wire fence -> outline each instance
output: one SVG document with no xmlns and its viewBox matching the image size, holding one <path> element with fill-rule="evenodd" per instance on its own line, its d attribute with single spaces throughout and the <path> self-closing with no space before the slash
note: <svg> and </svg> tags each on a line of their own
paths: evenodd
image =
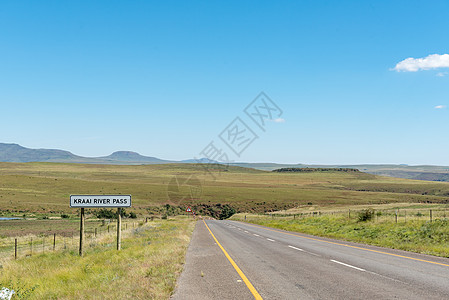
<svg viewBox="0 0 449 300">
<path fill-rule="evenodd" d="M 269 217 L 273 219 L 293 219 L 310 218 L 322 216 L 334 216 L 345 217 L 350 220 L 355 219 L 353 220 L 359 219 L 362 214 L 366 214 L 368 210 L 370 210 L 369 214 L 371 214 L 370 220 L 376 222 L 389 222 L 393 221 L 396 223 L 402 223 L 415 220 L 426 221 L 432 222 L 436 220 L 449 218 L 449 210 L 446 208 L 430 208 L 432 209 L 424 208 L 394 208 L 394 209 L 352 209 L 329 211 L 330 210 L 322 211 L 315 211 L 295 213 L 267 213 L 260 215 L 245 216 L 245 218 Z"/>
<path fill-rule="evenodd" d="M 27 236 L 0 238 L 0 260 L 11 259 L 17 259 L 45 253 L 65 250 L 72 251 L 79 251 L 79 230 L 71 233 L 66 233 L 62 235 L 54 233 L 35 236 Z M 117 233 L 117 224 L 112 221 L 108 221 L 97 227 L 86 229 L 85 234 L 84 244 L 86 248 L 90 248 L 98 246 L 114 246 L 113 239 Z M 148 222 L 149 217 L 141 220 L 125 221 L 122 224 L 122 231 L 124 235 Z"/>
</svg>

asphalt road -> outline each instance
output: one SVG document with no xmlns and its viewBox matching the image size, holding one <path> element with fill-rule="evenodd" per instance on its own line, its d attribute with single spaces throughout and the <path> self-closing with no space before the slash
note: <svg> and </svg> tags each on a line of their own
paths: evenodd
<svg viewBox="0 0 449 300">
<path fill-rule="evenodd" d="M 207 220 L 206 224 L 198 220 L 187 255 L 185 268 L 179 280 L 173 299 L 366 299 L 449 299 L 449 259 L 442 258 L 322 238 L 238 222 Z"/>
</svg>

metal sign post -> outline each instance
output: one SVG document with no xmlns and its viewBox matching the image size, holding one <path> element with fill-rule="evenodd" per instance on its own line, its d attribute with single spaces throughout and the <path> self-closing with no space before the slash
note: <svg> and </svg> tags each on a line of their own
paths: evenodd
<svg viewBox="0 0 449 300">
<path fill-rule="evenodd" d="M 83 249 L 85 236 L 84 232 L 85 222 L 85 208 L 117 208 L 117 250 L 121 250 L 121 215 L 123 207 L 131 207 L 131 195 L 70 195 L 70 207 L 79 208 L 81 209 L 80 224 L 80 234 L 79 255 L 83 257 Z"/>
<path fill-rule="evenodd" d="M 79 250 L 79 255 L 82 256 L 83 256 L 83 251 L 84 235 L 85 215 L 84 208 L 81 208 L 80 221 L 80 233 Z"/>
<path fill-rule="evenodd" d="M 117 249 L 118 251 L 121 250 L 121 208 L 117 208 Z"/>
</svg>

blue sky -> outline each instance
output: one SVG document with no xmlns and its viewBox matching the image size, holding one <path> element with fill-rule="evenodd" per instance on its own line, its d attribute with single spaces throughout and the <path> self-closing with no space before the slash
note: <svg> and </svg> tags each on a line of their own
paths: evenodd
<svg viewBox="0 0 449 300">
<path fill-rule="evenodd" d="M 1 142 L 12 142 L 34 148 L 60 148 L 85 156 L 103 156 L 117 150 L 129 150 L 166 159 L 185 159 L 195 157 L 212 141 L 234 161 L 261 162 L 343 164 L 370 163 L 449 164 L 449 109 L 449 71 L 444 54 L 449 53 L 449 41 L 447 37 L 449 1 L 132 1 L 3 1 L 0 5 L 0 64 Z M 242 111 L 262 90 L 284 111 L 279 122 L 268 122 L 264 133 Z M 238 157 L 217 137 L 238 115 L 259 137 Z"/>
</svg>

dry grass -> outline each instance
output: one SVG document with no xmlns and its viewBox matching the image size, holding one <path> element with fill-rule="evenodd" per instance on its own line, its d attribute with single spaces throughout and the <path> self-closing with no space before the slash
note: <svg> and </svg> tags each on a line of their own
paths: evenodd
<svg viewBox="0 0 449 300">
<path fill-rule="evenodd" d="M 103 242 L 87 249 L 84 257 L 79 257 L 75 251 L 71 250 L 43 254 L 15 261 L 11 260 L 3 264 L 0 276 L 0 286 L 5 286 L 18 290 L 34 289 L 31 294 L 30 299 L 167 299 L 174 291 L 176 280 L 181 271 L 186 251 L 194 225 L 191 219 L 184 217 L 169 220 L 151 222 L 129 232 L 124 238 L 122 243 L 123 251 L 116 251 L 113 237 L 106 238 Z"/>
<path fill-rule="evenodd" d="M 428 202 L 439 203 L 447 202 L 449 198 L 449 183 L 417 181 L 383 177 L 362 173 L 320 172 L 312 173 L 275 173 L 235 167 L 230 167 L 228 171 L 212 170 L 215 179 L 204 172 L 204 166 L 189 164 L 149 165 L 130 166 L 41 163 L 0 163 L 0 213 L 21 215 L 30 213 L 49 214 L 74 213 L 68 206 L 68 198 L 70 194 L 133 194 L 133 210 L 139 214 L 145 214 L 147 208 L 159 206 L 168 202 L 167 186 L 171 178 L 176 175 L 195 175 L 202 184 L 202 198 L 189 200 L 189 204 L 211 204 L 216 203 L 229 204 L 241 211 L 258 212 L 282 210 L 309 204 L 324 206 L 344 206 L 348 205 L 396 203 L 424 203 Z"/>
</svg>

